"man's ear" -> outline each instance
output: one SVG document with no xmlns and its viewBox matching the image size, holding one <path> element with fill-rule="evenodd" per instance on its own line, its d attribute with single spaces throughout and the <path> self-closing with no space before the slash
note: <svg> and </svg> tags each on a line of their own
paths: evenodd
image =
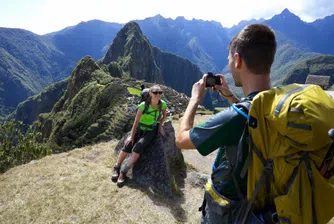
<svg viewBox="0 0 334 224">
<path fill-rule="evenodd" d="M 237 53 L 236 53 L 233 55 L 234 59 L 235 68 L 240 68 L 242 64 L 242 61 L 240 55 Z"/>
</svg>

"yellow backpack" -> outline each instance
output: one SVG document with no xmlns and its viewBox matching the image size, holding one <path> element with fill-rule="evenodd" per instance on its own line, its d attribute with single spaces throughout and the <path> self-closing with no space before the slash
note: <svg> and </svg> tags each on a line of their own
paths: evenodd
<svg viewBox="0 0 334 224">
<path fill-rule="evenodd" d="M 250 103 L 248 129 L 250 137 L 250 147 L 249 156 L 246 163 L 248 170 L 247 197 L 248 205 L 243 219 L 244 223 L 250 210 L 260 210 L 270 206 L 275 207 L 277 215 L 277 223 L 313 223 L 328 223 L 334 215 L 334 206 L 330 206 L 334 199 L 334 186 L 329 180 L 334 170 L 332 162 L 334 151 L 333 141 L 328 135 L 329 130 L 334 128 L 334 102 L 319 86 L 292 84 L 282 87 L 274 88 L 258 93 Z"/>
</svg>

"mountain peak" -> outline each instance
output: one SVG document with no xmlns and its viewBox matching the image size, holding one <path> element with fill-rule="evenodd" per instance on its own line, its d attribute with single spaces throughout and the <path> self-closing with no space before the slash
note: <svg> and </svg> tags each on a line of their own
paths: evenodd
<svg viewBox="0 0 334 224">
<path fill-rule="evenodd" d="M 288 8 L 285 8 L 281 13 L 281 15 L 292 15 L 290 14 L 295 15 L 289 11 Z"/>
<path fill-rule="evenodd" d="M 286 8 L 278 15 L 276 16 L 287 19 L 291 19 L 294 18 L 294 19 L 298 18 L 299 21 L 301 19 L 296 15 L 294 14 Z"/>
<path fill-rule="evenodd" d="M 290 22 L 292 21 L 297 22 L 302 21 L 299 17 L 291 12 L 286 8 L 281 12 L 281 13 L 274 16 L 271 20 L 282 21 L 282 20 L 284 21 L 288 20 Z"/>
<path fill-rule="evenodd" d="M 154 19 L 165 19 L 162 15 L 158 14 L 152 17 Z"/>
<path fill-rule="evenodd" d="M 131 22 L 126 23 L 123 28 L 123 29 L 120 30 L 124 30 L 126 31 L 130 30 L 137 33 L 142 34 L 142 32 L 138 24 L 134 21 L 129 21 Z"/>
<path fill-rule="evenodd" d="M 124 26 L 117 34 L 109 48 L 103 60 L 103 64 L 108 64 L 112 61 L 116 61 L 119 56 L 123 56 L 126 44 L 134 39 L 138 39 L 139 42 L 141 42 L 141 39 L 145 39 L 139 26 L 135 21 L 131 21 L 127 23 Z"/>
</svg>

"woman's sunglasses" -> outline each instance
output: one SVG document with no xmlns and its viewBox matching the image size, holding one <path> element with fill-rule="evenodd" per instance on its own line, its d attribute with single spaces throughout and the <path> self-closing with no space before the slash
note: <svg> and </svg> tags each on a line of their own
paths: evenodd
<svg viewBox="0 0 334 224">
<path fill-rule="evenodd" d="M 151 92 L 155 95 L 160 94 L 160 95 L 164 92 L 160 91 L 153 91 Z"/>
</svg>

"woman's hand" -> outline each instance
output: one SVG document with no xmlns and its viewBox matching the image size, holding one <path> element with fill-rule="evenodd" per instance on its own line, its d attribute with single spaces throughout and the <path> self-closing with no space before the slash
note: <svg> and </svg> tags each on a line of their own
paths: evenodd
<svg viewBox="0 0 334 224">
<path fill-rule="evenodd" d="M 128 145 L 130 142 L 133 146 L 134 140 L 130 135 L 125 141 L 125 146 L 129 146 Z"/>
<path fill-rule="evenodd" d="M 165 132 L 162 126 L 159 126 L 159 133 L 164 137 L 165 136 Z"/>
</svg>

